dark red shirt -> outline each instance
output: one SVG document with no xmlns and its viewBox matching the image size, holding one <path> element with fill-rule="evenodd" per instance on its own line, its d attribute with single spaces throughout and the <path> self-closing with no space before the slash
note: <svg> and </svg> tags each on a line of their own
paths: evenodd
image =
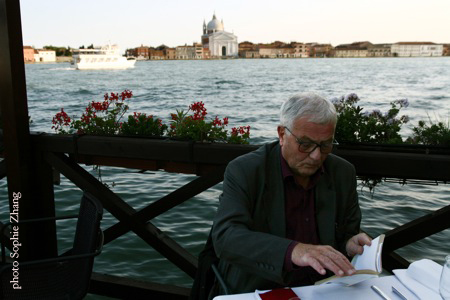
<svg viewBox="0 0 450 300">
<path fill-rule="evenodd" d="M 303 243 L 312 244 L 319 244 L 319 239 L 317 233 L 317 229 L 315 217 L 315 213 L 314 188 L 320 177 L 322 172 L 320 170 L 311 176 L 309 183 L 306 189 L 296 183 L 293 174 L 284 158 L 281 156 L 282 173 L 284 185 L 285 199 L 286 234 L 287 238 Z"/>
<path fill-rule="evenodd" d="M 305 188 L 295 182 L 295 178 L 288 165 L 288 164 L 281 154 L 281 164 L 285 196 L 286 237 L 293 240 L 286 253 L 284 267 L 286 271 L 294 271 L 294 285 L 306 285 L 314 283 L 316 271 L 309 267 L 299 268 L 292 264 L 291 259 L 292 250 L 298 242 L 309 244 L 319 244 L 320 242 L 317 232 L 317 225 L 315 215 L 315 197 L 314 188 L 323 172 L 323 167 L 311 176 L 307 187 Z"/>
</svg>

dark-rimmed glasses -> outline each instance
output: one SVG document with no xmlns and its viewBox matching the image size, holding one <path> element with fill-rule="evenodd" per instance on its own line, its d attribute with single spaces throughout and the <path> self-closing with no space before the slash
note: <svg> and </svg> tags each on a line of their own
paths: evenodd
<svg viewBox="0 0 450 300">
<path fill-rule="evenodd" d="M 283 127 L 295 138 L 297 143 L 298 143 L 298 148 L 299 152 L 306 153 L 311 153 L 318 147 L 320 148 L 320 152 L 326 154 L 330 153 L 332 150 L 334 145 L 339 145 L 339 143 L 335 140 L 334 142 L 330 143 L 319 143 L 321 144 L 311 141 L 303 141 L 294 135 L 291 130 L 287 127 Z"/>
</svg>

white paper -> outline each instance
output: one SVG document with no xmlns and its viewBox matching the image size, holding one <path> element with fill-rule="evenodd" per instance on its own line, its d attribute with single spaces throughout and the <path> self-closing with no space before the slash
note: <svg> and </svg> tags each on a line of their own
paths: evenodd
<svg viewBox="0 0 450 300">
<path fill-rule="evenodd" d="M 393 270 L 396 277 L 411 291 L 421 299 L 442 300 L 439 294 L 439 285 L 440 275 L 442 271 L 442 266 L 428 259 L 423 259 L 412 263 L 407 269 L 401 269 Z"/>
<path fill-rule="evenodd" d="M 433 290 L 437 293 L 439 293 L 440 276 L 442 272 L 443 267 L 437 263 L 429 259 L 423 259 L 418 261 L 414 262 L 408 267 L 407 272 L 410 277 L 416 280 L 427 287 Z"/>
<path fill-rule="evenodd" d="M 361 255 L 357 255 L 353 258 L 352 263 L 356 270 L 373 270 L 379 273 L 381 272 L 381 251 L 377 251 L 382 248 L 382 241 L 380 244 L 380 235 L 378 237 L 372 240 L 371 246 L 364 245 L 363 249 L 365 249 Z"/>
</svg>

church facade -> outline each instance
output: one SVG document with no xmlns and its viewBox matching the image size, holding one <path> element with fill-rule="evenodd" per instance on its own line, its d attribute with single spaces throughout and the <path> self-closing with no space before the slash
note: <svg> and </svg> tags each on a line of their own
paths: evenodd
<svg viewBox="0 0 450 300">
<path fill-rule="evenodd" d="M 203 34 L 201 38 L 203 48 L 209 50 L 210 56 L 215 58 L 222 57 L 238 57 L 238 47 L 237 36 L 231 33 L 224 31 L 223 21 L 219 21 L 214 14 L 212 19 L 207 25 L 204 21 L 203 26 Z"/>
</svg>

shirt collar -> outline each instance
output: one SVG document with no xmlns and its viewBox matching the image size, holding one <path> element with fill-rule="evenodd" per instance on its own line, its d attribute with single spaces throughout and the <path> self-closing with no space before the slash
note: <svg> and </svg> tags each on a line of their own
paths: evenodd
<svg viewBox="0 0 450 300">
<path fill-rule="evenodd" d="M 280 150 L 280 152 L 281 166 L 283 179 L 284 181 L 288 178 L 292 177 L 294 180 L 294 175 L 291 170 L 287 162 L 282 155 Z M 308 187 L 308 189 L 313 187 L 318 183 L 319 179 L 324 172 L 324 167 L 322 163 L 322 166 L 310 177 L 310 181 Z"/>
</svg>

